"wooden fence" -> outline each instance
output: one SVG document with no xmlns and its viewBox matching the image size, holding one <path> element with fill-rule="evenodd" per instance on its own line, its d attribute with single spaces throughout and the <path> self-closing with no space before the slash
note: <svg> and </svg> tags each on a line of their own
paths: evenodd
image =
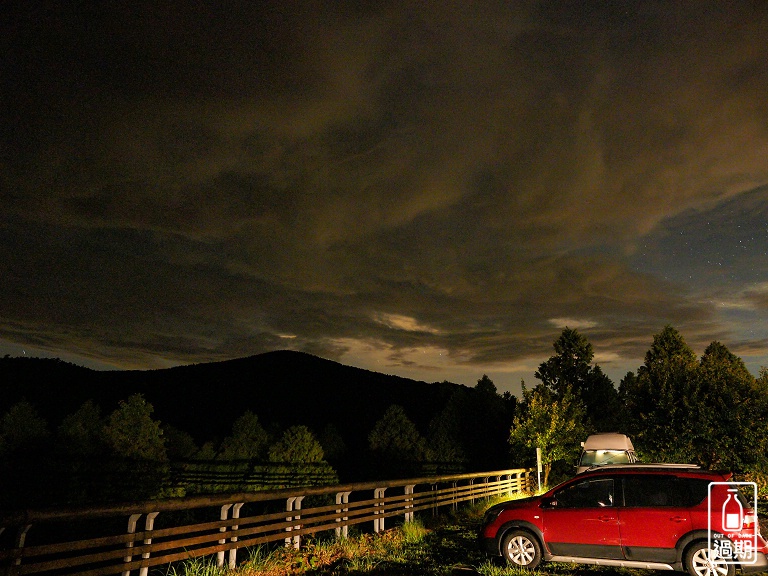
<svg viewBox="0 0 768 576">
<path fill-rule="evenodd" d="M 534 489 L 533 469 L 512 469 L 491 472 L 318 487 L 192 497 L 132 503 L 94 508 L 29 511 L 0 515 L 0 572 L 10 575 L 39 574 L 94 575 L 121 574 L 128 576 L 134 571 L 146 576 L 150 567 L 215 554 L 218 566 L 236 567 L 238 550 L 250 546 L 283 541 L 286 546 L 299 547 L 303 536 L 332 530 L 337 537 L 345 537 L 350 526 L 371 522 L 374 533 L 384 530 L 387 519 L 397 517 L 397 521 L 411 522 L 416 512 L 428 510 L 435 515 L 440 507 L 450 506 L 455 509 L 459 504 Z"/>
</svg>

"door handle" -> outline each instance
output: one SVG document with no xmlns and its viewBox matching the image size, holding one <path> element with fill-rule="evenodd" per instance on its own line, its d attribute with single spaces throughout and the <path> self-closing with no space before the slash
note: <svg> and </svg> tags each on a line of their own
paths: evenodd
<svg viewBox="0 0 768 576">
<path fill-rule="evenodd" d="M 670 518 L 670 522 L 671 521 L 678 523 L 685 522 L 687 518 L 678 516 L 674 516 Z"/>
<path fill-rule="evenodd" d="M 613 516 L 604 515 L 600 515 L 597 519 L 603 522 L 609 522 L 614 521 L 617 519 Z"/>
</svg>

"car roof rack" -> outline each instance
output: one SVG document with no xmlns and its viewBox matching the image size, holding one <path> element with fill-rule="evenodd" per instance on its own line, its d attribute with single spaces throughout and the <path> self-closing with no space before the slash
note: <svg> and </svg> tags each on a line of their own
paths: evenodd
<svg viewBox="0 0 768 576">
<path fill-rule="evenodd" d="M 679 463 L 627 463 L 625 464 L 596 464 L 591 466 L 586 470 L 589 471 L 608 469 L 614 470 L 619 469 L 663 469 L 667 468 L 672 469 L 702 469 L 699 465 L 695 464 Z"/>
</svg>

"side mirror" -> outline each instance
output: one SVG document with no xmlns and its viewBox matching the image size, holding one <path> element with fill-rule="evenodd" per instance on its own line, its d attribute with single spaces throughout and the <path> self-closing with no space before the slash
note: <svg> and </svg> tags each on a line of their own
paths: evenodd
<svg viewBox="0 0 768 576">
<path fill-rule="evenodd" d="M 553 497 L 549 498 L 543 499 L 540 505 L 541 508 L 553 508 L 557 507 L 558 503 L 557 499 Z"/>
</svg>

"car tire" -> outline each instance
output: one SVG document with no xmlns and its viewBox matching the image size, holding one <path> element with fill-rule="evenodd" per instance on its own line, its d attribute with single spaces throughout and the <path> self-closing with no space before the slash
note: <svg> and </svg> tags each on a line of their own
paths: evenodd
<svg viewBox="0 0 768 576">
<path fill-rule="evenodd" d="M 684 559 L 685 569 L 690 576 L 734 576 L 735 570 L 734 564 L 726 562 L 723 558 L 719 556 L 715 550 L 711 549 L 706 541 L 701 541 L 693 544 L 686 552 Z"/>
<path fill-rule="evenodd" d="M 540 564 L 542 557 L 541 545 L 536 537 L 526 530 L 512 530 L 503 537 L 501 552 L 503 556 L 508 563 L 520 568 L 531 569 L 535 569 Z"/>
</svg>

